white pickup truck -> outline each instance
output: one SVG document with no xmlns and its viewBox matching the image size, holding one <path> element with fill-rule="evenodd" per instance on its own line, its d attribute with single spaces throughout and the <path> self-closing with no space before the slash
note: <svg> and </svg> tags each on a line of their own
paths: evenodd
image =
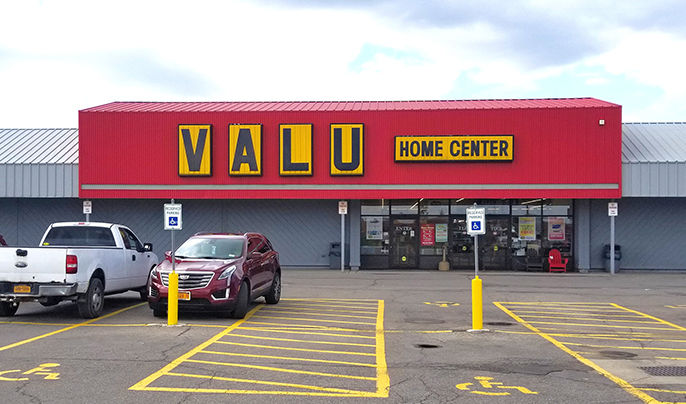
<svg viewBox="0 0 686 404">
<path fill-rule="evenodd" d="M 104 303 L 104 295 L 134 290 L 139 291 L 143 300 L 147 300 L 147 284 L 150 271 L 159 262 L 149 243 L 142 244 L 130 229 L 123 225 L 104 223 L 65 222 L 51 224 L 44 234 L 39 247 L 28 248 L 18 247 L 0 247 L 0 316 L 14 316 L 20 302 L 37 301 L 45 306 L 54 305 L 64 300 L 76 301 L 81 317 L 94 319 L 102 314 Z"/>
</svg>

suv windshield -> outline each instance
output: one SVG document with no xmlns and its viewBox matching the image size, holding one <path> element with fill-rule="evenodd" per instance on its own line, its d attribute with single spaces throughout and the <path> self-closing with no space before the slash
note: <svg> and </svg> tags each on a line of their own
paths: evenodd
<svg viewBox="0 0 686 404">
<path fill-rule="evenodd" d="M 176 251 L 175 256 L 178 258 L 191 258 L 214 259 L 230 259 L 240 257 L 242 254 L 243 244 L 244 240 L 239 238 L 198 238 L 191 238 L 182 244 Z"/>
</svg>

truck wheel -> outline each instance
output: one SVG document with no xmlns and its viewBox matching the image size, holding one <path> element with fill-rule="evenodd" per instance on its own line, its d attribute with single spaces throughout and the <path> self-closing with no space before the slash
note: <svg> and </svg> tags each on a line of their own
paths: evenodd
<svg viewBox="0 0 686 404">
<path fill-rule="evenodd" d="M 279 302 L 281 293 L 281 285 L 280 272 L 276 271 L 274 275 L 271 287 L 268 293 L 265 297 L 266 303 L 271 304 L 276 304 Z"/>
<path fill-rule="evenodd" d="M 244 281 L 241 285 L 238 293 L 236 305 L 234 309 L 231 313 L 231 318 L 238 319 L 243 319 L 247 313 L 250 301 L 250 294 L 249 287 L 248 283 Z"/>
<path fill-rule="evenodd" d="M 0 302 L 0 316 L 3 317 L 10 317 L 14 315 L 18 309 L 19 303 L 17 302 L 11 303 L 13 302 Z"/>
<path fill-rule="evenodd" d="M 80 296 L 77 302 L 79 313 L 83 318 L 94 318 L 99 317 L 102 313 L 104 305 L 104 293 L 102 281 L 98 278 L 92 278 L 89 284 L 87 291 L 84 295 Z"/>
</svg>

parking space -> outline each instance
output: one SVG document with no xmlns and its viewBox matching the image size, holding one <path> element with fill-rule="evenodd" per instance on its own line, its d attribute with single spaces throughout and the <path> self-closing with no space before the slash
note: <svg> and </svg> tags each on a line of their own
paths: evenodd
<svg viewBox="0 0 686 404">
<path fill-rule="evenodd" d="M 256 394 L 348 397 L 387 397 L 388 377 L 385 361 L 383 322 L 383 301 L 344 299 L 300 299 L 285 299 L 277 306 L 257 306 L 245 318 L 199 345 L 150 376 L 133 386 L 132 390 L 197 392 L 202 393 Z"/>
<path fill-rule="evenodd" d="M 686 392 L 686 328 L 654 316 L 612 303 L 552 302 L 494 302 L 498 307 L 531 330 L 616 383 L 632 395 L 647 402 L 657 401 L 672 402 L 682 400 Z"/>
</svg>

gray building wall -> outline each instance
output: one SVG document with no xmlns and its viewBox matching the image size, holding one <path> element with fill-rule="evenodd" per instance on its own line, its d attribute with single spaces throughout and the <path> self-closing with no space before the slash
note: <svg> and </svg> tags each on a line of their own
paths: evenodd
<svg viewBox="0 0 686 404">
<path fill-rule="evenodd" d="M 686 223 L 686 201 L 682 198 L 623 198 L 618 201 L 619 211 L 615 223 L 616 243 L 621 245 L 622 259 L 619 267 L 627 269 L 661 269 L 682 270 L 686 269 L 686 257 L 683 246 Z M 590 250 L 591 266 L 595 269 L 604 268 L 603 249 L 610 239 L 610 220 L 608 214 L 607 200 L 590 200 L 591 214 Z"/>
<path fill-rule="evenodd" d="M 340 219 L 336 200 L 175 200 L 183 205 L 183 230 L 176 233 L 175 238 L 177 246 L 191 235 L 199 231 L 220 232 L 239 232 L 256 231 L 266 235 L 280 254 L 281 264 L 285 266 L 329 266 L 329 242 L 340 241 Z M 73 198 L 46 199 L 32 198 L 0 198 L 0 232 L 10 245 L 34 246 L 38 244 L 47 226 L 52 222 L 85 220 L 82 210 L 82 200 Z M 170 233 L 163 230 L 163 204 L 169 200 L 149 200 L 145 199 L 123 200 L 93 200 L 93 213 L 90 217 L 91 221 L 120 223 L 131 227 L 143 242 L 152 242 L 156 253 L 162 258 L 163 252 L 171 249 Z M 350 235 L 349 223 L 345 232 Z"/>
</svg>

